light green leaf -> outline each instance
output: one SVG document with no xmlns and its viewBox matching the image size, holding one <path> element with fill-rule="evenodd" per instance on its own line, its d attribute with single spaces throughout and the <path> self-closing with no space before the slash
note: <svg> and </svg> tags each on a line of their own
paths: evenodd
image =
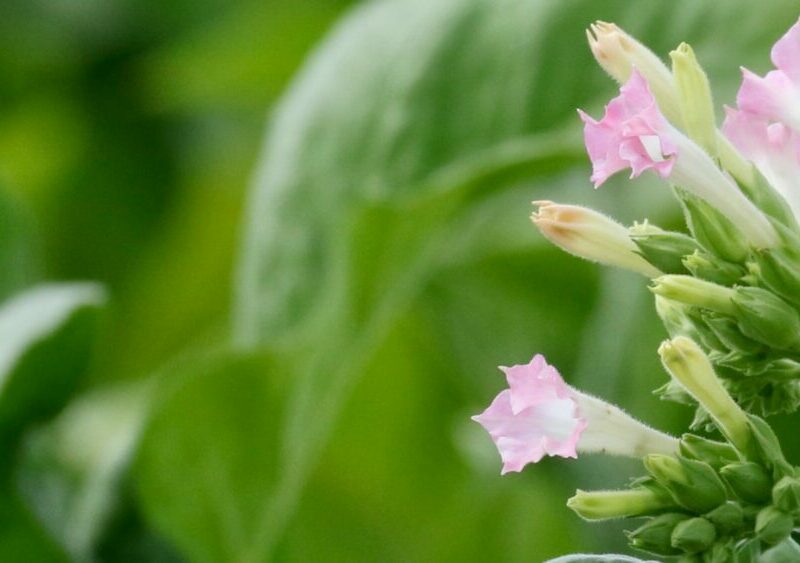
<svg viewBox="0 0 800 563">
<path fill-rule="evenodd" d="M 260 518 L 274 488 L 279 452 L 279 422 L 283 414 L 282 384 L 284 377 L 267 358 L 260 356 L 241 356 L 220 353 L 187 360 L 162 375 L 169 381 L 160 388 L 142 437 L 133 470 L 141 506 L 146 518 L 192 562 L 244 561 L 264 561 L 263 554 L 248 551 L 261 527 Z"/>
<path fill-rule="evenodd" d="M 108 527 L 110 518 L 120 509 L 123 481 L 145 417 L 151 388 L 147 383 L 137 383 L 93 390 L 74 401 L 51 422 L 25 436 L 16 477 L 17 486 L 29 506 L 50 533 L 75 561 L 92 561 L 96 559 L 97 543 Z"/>
<path fill-rule="evenodd" d="M 0 442 L 12 439 L 25 425 L 53 414 L 64 405 L 69 396 L 75 389 L 89 362 L 97 313 L 105 301 L 105 293 L 99 285 L 88 283 L 41 285 L 17 295 L 5 303 L 0 310 Z"/>
</svg>

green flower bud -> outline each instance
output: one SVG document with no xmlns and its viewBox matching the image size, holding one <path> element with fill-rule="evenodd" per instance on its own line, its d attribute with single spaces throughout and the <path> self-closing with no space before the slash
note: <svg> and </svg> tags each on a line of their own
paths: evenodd
<svg viewBox="0 0 800 563">
<path fill-rule="evenodd" d="M 733 563 L 734 559 L 734 550 L 730 542 L 724 543 L 716 543 L 706 555 L 704 561 L 710 561 L 714 563 Z"/>
<path fill-rule="evenodd" d="M 650 454 L 644 458 L 644 464 L 649 473 L 670 493 L 675 501 L 682 506 L 696 513 L 706 513 L 726 501 L 726 494 L 724 486 L 714 470 L 706 463 L 694 460 L 658 454 Z"/>
<path fill-rule="evenodd" d="M 658 349 L 663 363 L 670 375 L 686 389 L 709 414 L 727 440 L 746 456 L 753 454 L 751 433 L 747 417 L 740 407 L 735 403 L 717 377 L 709 360 L 697 344 L 685 337 L 680 337 L 665 342 Z"/>
<path fill-rule="evenodd" d="M 653 514 L 676 506 L 670 495 L 656 487 L 638 487 L 630 490 L 588 491 L 577 490 L 575 495 L 567 500 L 567 506 L 575 512 L 582 518 L 588 520 L 601 520 Z"/>
<path fill-rule="evenodd" d="M 672 546 L 688 553 L 696 553 L 705 551 L 710 548 L 715 541 L 717 536 L 716 530 L 713 524 L 704 518 L 696 517 L 679 523 L 673 531 L 671 538 Z"/>
<path fill-rule="evenodd" d="M 662 272 L 669 274 L 684 274 L 688 272 L 683 263 L 683 258 L 699 249 L 697 243 L 689 236 L 675 232 L 664 231 L 646 222 L 642 224 L 636 224 L 629 229 L 631 239 L 637 246 L 642 257 Z"/>
<path fill-rule="evenodd" d="M 690 46 L 683 42 L 678 48 L 670 53 L 673 75 L 678 94 L 678 99 L 685 130 L 688 136 L 702 147 L 712 157 L 717 157 L 717 132 L 714 108 L 709 82 L 706 75 L 700 66 Z"/>
<path fill-rule="evenodd" d="M 736 311 L 733 304 L 734 290 L 689 276 L 679 275 L 666 275 L 654 279 L 649 289 L 657 295 L 688 305 L 700 307 L 721 313 L 732 315 Z"/>
<path fill-rule="evenodd" d="M 694 276 L 701 279 L 722 285 L 728 286 L 737 284 L 746 273 L 744 269 L 737 265 L 728 262 L 709 254 L 697 251 L 692 254 L 687 256 L 683 260 L 684 267 Z"/>
<path fill-rule="evenodd" d="M 627 533 L 628 538 L 631 546 L 637 549 L 643 550 L 654 554 L 667 556 L 680 554 L 682 551 L 672 545 L 672 535 L 677 525 L 689 518 L 686 514 L 668 513 L 656 517 L 648 521 L 637 529 Z"/>
<path fill-rule="evenodd" d="M 794 476 L 794 469 L 788 463 L 783 455 L 780 443 L 774 432 L 767 422 L 755 415 L 749 414 L 747 416 L 756 449 L 761 460 L 765 462 L 773 471 L 775 478 L 779 479 L 784 476 Z"/>
<path fill-rule="evenodd" d="M 800 240 L 797 246 L 783 246 L 778 248 L 758 251 L 754 255 L 755 265 L 754 274 L 767 288 L 796 305 L 800 305 L 800 256 L 796 249 L 800 247 Z"/>
<path fill-rule="evenodd" d="M 694 325 L 694 321 L 690 318 L 690 307 L 681 303 L 656 295 L 655 298 L 655 305 L 656 311 L 670 336 L 673 337 L 679 336 L 696 337 L 697 333 Z"/>
<path fill-rule="evenodd" d="M 755 525 L 755 533 L 760 540 L 770 545 L 774 545 L 788 538 L 793 528 L 794 522 L 792 517 L 786 513 L 773 506 L 767 506 L 757 514 Z"/>
<path fill-rule="evenodd" d="M 728 501 L 721 505 L 705 515 L 708 520 L 714 524 L 721 534 L 732 534 L 742 529 L 744 522 L 744 512 L 742 508 L 738 503 L 732 501 Z"/>
<path fill-rule="evenodd" d="M 775 506 L 785 512 L 792 514 L 800 513 L 800 478 L 787 476 L 779 480 L 772 491 L 772 499 Z"/>
<path fill-rule="evenodd" d="M 800 313 L 782 299 L 767 290 L 754 287 L 737 287 L 732 297 L 732 301 L 735 310 L 734 315 L 738 322 L 740 328 L 745 335 L 774 348 L 783 349 L 800 349 Z"/>
<path fill-rule="evenodd" d="M 739 457 L 735 449 L 727 443 L 715 441 L 691 434 L 686 433 L 680 438 L 679 450 L 681 455 L 687 458 L 705 462 L 715 469 L 718 469 L 725 465 L 739 461 Z"/>
<path fill-rule="evenodd" d="M 723 344 L 726 349 L 735 352 L 746 355 L 757 355 L 765 350 L 765 345 L 744 335 L 740 329 L 736 321 L 729 317 L 711 312 L 705 312 L 702 317 L 706 325 Z"/>
<path fill-rule="evenodd" d="M 720 475 L 738 497 L 747 502 L 757 504 L 762 504 L 768 502 L 771 496 L 773 482 L 766 470 L 759 464 L 752 462 L 738 462 L 724 466 L 720 470 Z"/>
<path fill-rule="evenodd" d="M 682 190 L 676 189 L 677 194 L 682 204 L 687 223 L 695 239 L 705 248 L 717 256 L 730 262 L 737 263 L 743 262 L 749 253 L 749 246 L 745 238 L 735 225 L 712 206 L 701 199 Z"/>
</svg>

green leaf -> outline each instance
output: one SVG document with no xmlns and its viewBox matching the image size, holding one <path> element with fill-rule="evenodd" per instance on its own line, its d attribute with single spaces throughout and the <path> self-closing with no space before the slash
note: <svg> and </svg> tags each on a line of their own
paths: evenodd
<svg viewBox="0 0 800 563">
<path fill-rule="evenodd" d="M 73 559 L 83 561 L 95 560 L 97 544 L 110 525 L 110 520 L 121 508 L 124 480 L 146 413 L 151 387 L 141 382 L 93 390 L 74 401 L 50 423 L 29 433 L 24 437 L 16 475 L 16 484 L 28 505 L 50 533 Z"/>
<path fill-rule="evenodd" d="M 60 409 L 77 386 L 89 363 L 97 315 L 105 300 L 105 294 L 99 285 L 87 283 L 44 285 L 25 291 L 5 303 L 0 310 L 0 442 L 11 440 L 28 424 L 52 415 Z"/>
<path fill-rule="evenodd" d="M 236 561 L 264 561 L 263 553 L 253 553 L 250 549 L 263 525 L 260 519 L 273 491 L 280 448 L 279 426 L 283 405 L 281 389 L 284 377 L 266 357 L 218 353 L 185 361 L 163 374 L 169 381 L 160 390 L 143 434 L 133 469 L 141 507 L 148 522 L 193 562 Z"/>
</svg>

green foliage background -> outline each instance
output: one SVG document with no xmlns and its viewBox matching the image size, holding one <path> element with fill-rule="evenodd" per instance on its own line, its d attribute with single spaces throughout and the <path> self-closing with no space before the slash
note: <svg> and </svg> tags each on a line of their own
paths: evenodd
<svg viewBox="0 0 800 563">
<path fill-rule="evenodd" d="M 382 0 L 351 6 L 344 0 L 5 1 L 0 29 L 0 292 L 5 299 L 43 281 L 90 280 L 106 287 L 49 285 L 0 310 L 0 333 L 10 338 L 28 324 L 40 327 L 0 376 L 0 442 L 6 462 L 0 475 L 0 561 L 538 561 L 573 551 L 625 551 L 620 524 L 585 525 L 563 505 L 575 488 L 614 487 L 638 472 L 637 463 L 596 457 L 546 461 L 503 479 L 490 441 L 468 417 L 482 409 L 504 384 L 496 365 L 526 362 L 535 351 L 545 353 L 569 382 L 615 402 L 660 429 L 683 432 L 691 413 L 649 394 L 664 378 L 654 350 L 664 336 L 642 278 L 577 261 L 548 246 L 527 220 L 533 198 L 588 204 L 627 222 L 646 217 L 666 227 L 680 227 L 677 206 L 653 179 L 613 181 L 599 191 L 591 190 L 575 107 L 598 112 L 616 88 L 591 59 L 582 30 L 594 19 L 614 20 L 663 55 L 683 40 L 691 42 L 712 79 L 719 104 L 732 103 L 741 64 L 759 72 L 768 68 L 768 48 L 798 16 L 794 2 L 629 2 L 606 0 Z"/>
</svg>

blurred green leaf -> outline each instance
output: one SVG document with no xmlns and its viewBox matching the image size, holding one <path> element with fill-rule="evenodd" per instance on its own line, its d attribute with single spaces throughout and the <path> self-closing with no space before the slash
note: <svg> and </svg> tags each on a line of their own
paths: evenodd
<svg viewBox="0 0 800 563">
<path fill-rule="evenodd" d="M 120 503 L 122 481 L 138 439 L 148 403 L 150 387 L 142 382 L 93 390 L 72 403 L 50 423 L 33 431 L 25 437 L 16 476 L 17 486 L 30 507 L 51 534 L 75 561 L 94 561 L 97 544 Z"/>
<path fill-rule="evenodd" d="M 263 554 L 249 551 L 262 527 L 260 519 L 275 485 L 276 459 L 279 454 L 278 422 L 281 418 L 284 400 L 282 389 L 283 375 L 268 358 L 258 355 L 241 356 L 223 353 L 186 360 L 164 375 L 170 382 L 160 389 L 142 438 L 135 462 L 134 473 L 142 508 L 148 521 L 193 562 L 237 561 L 246 562 L 265 560 Z"/>
<path fill-rule="evenodd" d="M 64 405 L 88 367 L 98 313 L 105 300 L 105 293 L 99 285 L 88 283 L 42 285 L 26 291 L 7 301 L 0 310 L 0 442 L 6 443 L 17 435 L 24 426 L 52 415 Z"/>
</svg>

